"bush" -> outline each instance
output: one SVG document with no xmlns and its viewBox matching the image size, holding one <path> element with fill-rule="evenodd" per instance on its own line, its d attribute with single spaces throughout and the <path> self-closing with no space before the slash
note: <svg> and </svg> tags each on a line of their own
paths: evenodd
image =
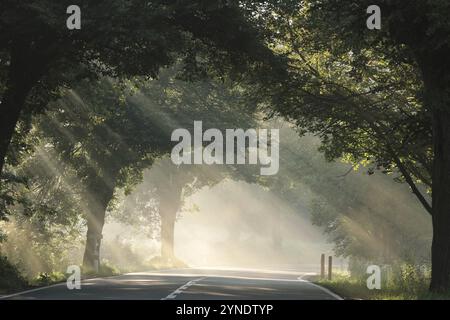
<svg viewBox="0 0 450 320">
<path fill-rule="evenodd" d="M 16 290 L 24 288 L 27 286 L 27 281 L 23 277 L 17 267 L 9 262 L 7 258 L 3 256 L 0 256 L 0 292 L 7 292 L 12 290 Z"/>
<path fill-rule="evenodd" d="M 175 257 L 169 260 L 166 259 L 160 256 L 156 256 L 151 259 L 148 263 L 149 267 L 153 269 L 164 269 L 181 268 L 185 268 L 189 266 L 181 260 Z"/>
<path fill-rule="evenodd" d="M 366 269 L 371 263 L 360 261 L 354 261 L 350 266 L 350 275 L 335 275 L 332 281 L 321 279 L 316 279 L 317 282 L 345 297 L 350 298 L 375 299 L 447 299 L 450 295 L 440 295 L 436 296 L 428 294 L 428 288 L 431 274 L 429 265 L 418 265 L 399 261 L 391 266 L 387 265 L 381 265 L 381 290 L 368 290 L 366 282 L 367 278 Z"/>
<path fill-rule="evenodd" d="M 109 276 L 119 275 L 121 272 L 117 267 L 109 263 L 109 261 L 105 260 L 103 260 L 99 268 L 98 276 L 106 277 Z"/>
<path fill-rule="evenodd" d="M 45 286 L 49 285 L 66 280 L 66 276 L 64 273 L 60 272 L 43 272 L 45 273 L 41 273 L 36 277 L 29 282 L 34 286 Z"/>
<path fill-rule="evenodd" d="M 121 274 L 121 270 L 115 266 L 111 264 L 108 260 L 102 260 L 102 263 L 100 264 L 98 272 L 96 272 L 93 270 L 82 270 L 83 276 L 88 278 L 95 277 L 107 277 Z"/>
<path fill-rule="evenodd" d="M 393 274 L 392 278 L 393 286 L 397 288 L 401 291 L 411 295 L 416 295 L 421 292 L 425 291 L 428 286 L 431 274 L 429 267 L 410 264 L 408 263 L 404 263 L 393 268 L 392 272 Z"/>
</svg>

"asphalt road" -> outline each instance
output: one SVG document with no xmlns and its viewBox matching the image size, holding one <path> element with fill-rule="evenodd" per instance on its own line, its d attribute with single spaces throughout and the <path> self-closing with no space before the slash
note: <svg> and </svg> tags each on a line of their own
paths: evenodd
<svg viewBox="0 0 450 320">
<path fill-rule="evenodd" d="M 198 299 L 237 300 L 243 299 L 248 300 L 335 300 L 341 298 L 323 288 L 302 279 L 307 274 L 300 272 L 292 272 L 226 269 L 193 269 L 192 268 L 150 272 L 132 273 L 117 276 L 104 278 L 86 279 L 81 282 L 81 289 L 68 290 L 66 283 L 57 284 L 52 286 L 40 288 L 1 297 L 0 299 L 64 300 L 108 300 L 112 299 L 119 300 L 133 299 L 144 300 L 194 300 Z"/>
</svg>

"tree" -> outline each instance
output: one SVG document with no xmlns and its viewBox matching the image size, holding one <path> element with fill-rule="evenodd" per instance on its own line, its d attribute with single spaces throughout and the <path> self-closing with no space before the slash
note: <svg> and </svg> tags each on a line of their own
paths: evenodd
<svg viewBox="0 0 450 320">
<path fill-rule="evenodd" d="M 354 162 L 372 163 L 373 169 L 379 169 L 387 173 L 399 173 L 399 178 L 408 184 L 425 209 L 432 215 L 434 234 L 432 248 L 432 279 L 430 287 L 432 291 L 444 291 L 450 289 L 450 240 L 450 197 L 448 166 L 450 162 L 448 95 L 450 84 L 449 70 L 450 64 L 449 26 L 445 23 L 449 5 L 447 1 L 428 1 L 402 2 L 380 1 L 382 16 L 382 27 L 380 31 L 368 30 L 365 25 L 369 1 L 305 1 L 301 11 L 285 20 L 272 23 L 272 29 L 279 31 L 272 42 L 274 49 L 285 53 L 290 59 L 290 79 L 281 86 L 274 105 L 277 111 L 296 123 L 301 128 L 320 135 L 326 155 L 330 160 L 344 155 Z M 431 203 L 425 193 L 426 189 L 433 193 Z"/>
<path fill-rule="evenodd" d="M 187 73 L 176 67 L 162 72 L 159 80 L 147 81 L 140 79 L 122 84 L 108 79 L 80 82 L 74 90 L 68 92 L 65 98 L 53 104 L 52 111 L 42 119 L 40 127 L 61 155 L 62 159 L 72 165 L 86 188 L 85 197 L 89 205 L 89 211 L 86 217 L 88 226 L 84 264 L 86 270 L 98 268 L 100 246 L 106 211 L 116 189 L 125 188 L 127 192 L 140 180 L 142 170 L 150 166 L 156 158 L 170 152 L 172 146 L 171 134 L 174 129 L 181 127 L 192 128 L 195 120 L 202 120 L 211 127 L 236 126 L 249 121 L 250 116 L 230 112 L 238 108 L 243 111 L 238 87 L 227 88 L 217 82 L 200 81 L 189 84 L 175 78 Z M 160 197 L 160 205 L 164 212 L 165 221 L 173 220 L 179 205 L 173 206 L 181 197 L 175 198 Z M 181 192 L 182 188 L 170 184 L 159 186 L 159 190 L 173 188 L 173 192 Z M 254 105 L 248 105 L 248 110 L 254 110 Z M 213 107 L 213 112 L 206 112 Z M 225 100 L 229 105 L 224 105 Z"/>
<path fill-rule="evenodd" d="M 220 182 L 225 178 L 223 172 L 220 172 L 216 166 L 198 165 L 184 165 L 178 166 L 172 163 L 171 159 L 166 157 L 158 160 L 152 167 L 151 170 L 146 172 L 144 176 L 143 183 L 139 185 L 133 193 L 125 198 L 123 208 L 117 215 L 122 222 L 133 225 L 137 222 L 143 227 L 152 231 L 158 229 L 161 243 L 161 262 L 165 265 L 176 265 L 178 264 L 174 251 L 175 224 L 184 203 L 185 199 L 203 187 L 213 185 Z M 129 219 L 130 215 L 141 217 L 135 221 Z M 144 220 L 146 225 L 141 225 Z"/>
<path fill-rule="evenodd" d="M 155 114 L 153 119 L 158 125 L 164 141 L 170 141 L 170 135 L 175 129 L 184 128 L 193 131 L 194 121 L 202 121 L 204 128 L 215 128 L 223 131 L 228 128 L 252 128 L 256 126 L 258 117 L 256 113 L 257 98 L 247 97 L 239 83 L 228 81 L 221 82 L 216 80 L 200 81 L 189 83 L 177 80 L 172 71 L 168 70 L 162 72 L 159 80 L 144 84 L 138 93 L 129 99 L 136 105 L 151 110 Z M 218 165 L 175 165 L 168 157 L 158 160 L 144 176 L 144 182 L 130 195 L 125 199 L 124 210 L 117 215 L 121 221 L 131 224 L 142 224 L 146 220 L 144 228 L 156 228 L 160 224 L 161 256 L 164 262 L 174 262 L 174 229 L 178 211 L 181 209 L 184 199 L 202 187 L 214 185 L 227 178 L 255 179 L 247 168 L 245 178 L 240 175 L 244 170 L 236 166 Z M 142 218 L 137 219 L 129 218 L 130 215 L 137 215 Z"/>
<path fill-rule="evenodd" d="M 68 265 L 74 264 L 78 257 L 78 245 L 82 237 L 82 228 L 83 220 L 80 214 L 85 208 L 83 203 L 80 199 L 80 190 L 82 189 L 74 171 L 69 165 L 59 161 L 54 149 L 48 144 L 42 141 L 38 133 L 34 131 L 34 140 L 39 142 L 36 151 L 21 161 L 12 171 L 9 167 L 8 173 L 16 178 L 15 183 L 9 181 L 4 189 L 15 202 L 7 206 L 7 221 L 2 223 L 0 227 L 6 234 L 5 241 L 0 244 L 1 254 L 7 256 L 9 260 L 19 265 L 22 273 L 26 275 L 28 279 L 34 279 L 44 273 L 65 272 Z"/>
<path fill-rule="evenodd" d="M 245 67 L 251 60 L 260 62 L 270 60 L 270 52 L 260 43 L 257 30 L 249 23 L 248 14 L 237 1 L 179 1 L 175 2 L 162 0 L 149 2 L 144 0 L 122 1 L 93 1 L 84 0 L 77 3 L 82 11 L 82 30 L 68 30 L 65 23 L 67 7 L 73 3 L 65 0 L 56 2 L 47 0 L 20 1 L 8 0 L 1 3 L 0 30 L 0 90 L 2 115 L 0 119 L 0 173 L 3 169 L 7 151 L 19 118 L 44 110 L 48 102 L 58 97 L 58 88 L 71 86 L 81 78 L 105 75 L 116 77 L 134 75 L 153 77 L 157 75 L 160 67 L 168 66 L 182 56 L 191 75 L 213 65 L 220 66 L 221 70 Z"/>
<path fill-rule="evenodd" d="M 139 180 L 141 171 L 152 163 L 154 158 L 168 148 L 168 140 L 162 140 L 157 127 L 151 124 L 153 120 L 150 114 L 123 101 L 122 90 L 115 82 L 105 79 L 98 81 L 83 81 L 76 87 L 76 91 L 69 91 L 65 98 L 55 103 L 48 114 L 41 119 L 39 127 L 55 149 L 60 154 L 61 160 L 71 165 L 84 187 L 83 197 L 87 203 L 87 231 L 86 248 L 83 263 L 86 270 L 97 270 L 99 265 L 99 251 L 106 210 L 114 194 L 115 188 L 129 188 Z"/>
</svg>

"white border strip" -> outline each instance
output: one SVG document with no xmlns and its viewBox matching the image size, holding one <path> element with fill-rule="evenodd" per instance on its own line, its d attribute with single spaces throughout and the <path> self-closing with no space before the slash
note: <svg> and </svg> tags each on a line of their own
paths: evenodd
<svg viewBox="0 0 450 320">
<path fill-rule="evenodd" d="M 66 281 L 64 281 L 64 282 L 51 285 L 28 290 L 15 293 L 7 295 L 0 296 L 0 300 L 9 298 L 21 295 L 38 291 L 43 290 L 49 288 L 65 285 L 66 285 Z"/>
<path fill-rule="evenodd" d="M 67 285 L 67 281 L 65 279 L 65 281 L 47 286 L 44 286 L 36 288 L 18 292 L 6 295 L 0 295 L 0 300 L 9 298 L 25 294 L 50 288 L 63 285 Z M 127 275 L 134 275 L 142 273 L 140 272 L 130 272 L 132 273 L 127 273 L 110 276 L 105 277 L 103 276 L 96 276 L 94 277 L 81 279 L 81 283 L 83 283 L 83 281 L 89 281 L 101 279 L 108 279 L 115 278 Z M 179 269 L 160 269 L 158 270 L 154 270 L 160 272 L 177 270 Z M 178 270 L 183 270 L 188 268 L 182 268 Z M 153 270 L 149 272 L 147 273 L 151 273 Z M 146 273 L 148 272 L 143 272 Z"/>
<path fill-rule="evenodd" d="M 290 282 L 291 281 L 297 281 L 304 282 L 319 289 L 338 300 L 344 300 L 343 298 L 328 289 L 304 279 L 303 277 L 314 273 L 305 273 L 296 280 L 288 279 L 279 279 L 248 277 L 230 276 L 210 275 L 189 281 L 171 293 L 167 297 L 160 299 L 162 300 L 175 299 L 177 295 L 181 294 L 183 290 L 187 290 L 191 286 L 196 284 L 196 283 L 205 279 L 208 277 L 227 278 L 245 279 L 249 280 L 282 281 Z M 7 295 L 0 296 L 0 300 L 5 299 L 50 288 L 60 286 L 66 285 L 66 282 L 61 282 L 53 285 L 36 288 Z M 120 277 L 125 275 L 140 274 L 139 272 L 135 273 L 130 273 L 124 274 L 108 277 L 100 277 L 83 279 L 82 281 L 88 281 L 101 279 L 114 278 Z M 194 276 L 194 274 L 173 274 L 155 273 L 152 275 L 160 276 L 164 275 L 177 276 Z"/>
<path fill-rule="evenodd" d="M 67 287 L 67 280 L 62 281 L 62 282 L 54 284 L 48 286 L 44 286 L 36 288 L 18 292 L 6 295 L 0 295 L 0 300 L 9 298 L 21 295 L 38 291 L 54 287 L 66 285 Z M 97 277 L 81 279 L 81 284 L 85 281 L 89 281 L 103 279 L 108 279 L 120 277 L 126 275 L 130 274 L 128 273 L 124 274 L 122 274 L 111 276 L 106 277 L 98 276 Z"/>
<path fill-rule="evenodd" d="M 342 297 L 334 293 L 330 290 L 326 288 L 314 283 L 307 280 L 301 279 L 305 276 L 309 274 L 306 274 L 299 277 L 298 280 L 299 281 L 306 283 L 319 289 L 333 297 L 337 300 L 345 300 Z"/>
</svg>

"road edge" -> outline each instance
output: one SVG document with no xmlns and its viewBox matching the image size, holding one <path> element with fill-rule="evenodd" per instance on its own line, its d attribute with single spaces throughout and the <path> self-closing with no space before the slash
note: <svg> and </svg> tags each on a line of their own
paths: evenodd
<svg viewBox="0 0 450 320">
<path fill-rule="evenodd" d="M 312 275 L 312 274 L 316 275 L 314 274 L 316 273 L 307 273 L 299 277 L 298 278 L 299 281 L 307 283 L 317 288 L 318 288 L 324 292 L 325 292 L 336 299 L 337 300 L 345 300 L 344 298 L 328 289 L 315 283 L 308 280 L 303 279 L 303 277 Z"/>
</svg>

